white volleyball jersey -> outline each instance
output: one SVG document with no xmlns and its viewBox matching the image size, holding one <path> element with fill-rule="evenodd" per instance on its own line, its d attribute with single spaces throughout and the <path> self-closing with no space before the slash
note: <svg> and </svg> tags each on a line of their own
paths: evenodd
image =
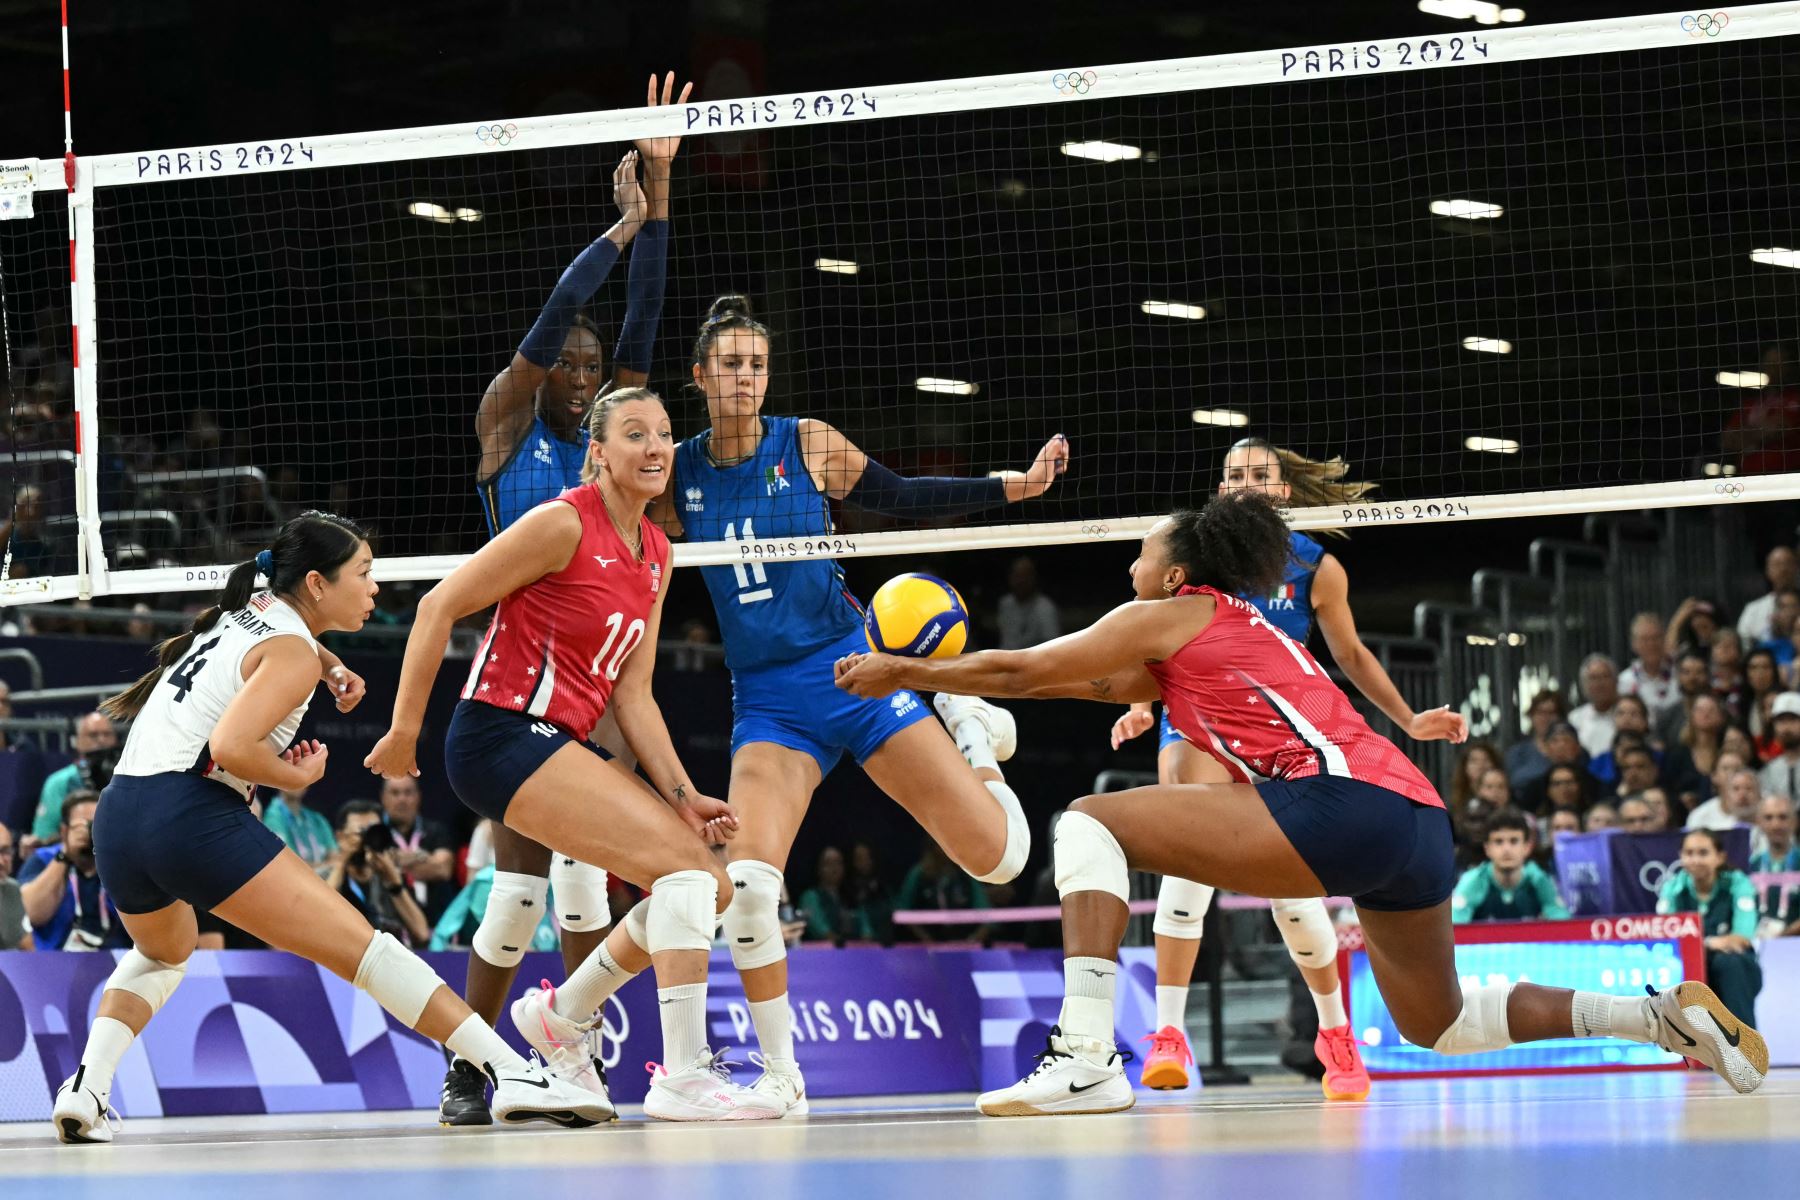
<svg viewBox="0 0 1800 1200">
<path fill-rule="evenodd" d="M 245 608 L 224 613 L 210 630 L 197 635 L 186 654 L 162 674 L 131 727 L 115 775 L 144 776 L 175 772 L 196 774 L 223 782 L 248 799 L 253 785 L 226 772 L 212 759 L 208 741 L 227 706 L 243 687 L 242 662 L 249 650 L 275 637 L 297 636 L 316 652 L 317 644 L 301 617 L 289 604 L 267 591 L 254 594 Z M 269 734 L 266 742 L 277 755 L 288 748 L 309 705 L 312 693 Z"/>
</svg>

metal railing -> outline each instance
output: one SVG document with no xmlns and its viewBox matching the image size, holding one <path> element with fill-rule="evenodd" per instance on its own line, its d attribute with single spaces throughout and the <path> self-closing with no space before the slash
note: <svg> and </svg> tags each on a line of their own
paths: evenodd
<svg viewBox="0 0 1800 1200">
<path fill-rule="evenodd" d="M 44 676 L 41 662 L 31 650 L 16 647 L 0 649 L 0 662 L 10 661 L 23 663 L 31 683 L 31 689 L 42 689 Z M 15 693 L 13 698 L 16 702 L 22 693 Z"/>
</svg>

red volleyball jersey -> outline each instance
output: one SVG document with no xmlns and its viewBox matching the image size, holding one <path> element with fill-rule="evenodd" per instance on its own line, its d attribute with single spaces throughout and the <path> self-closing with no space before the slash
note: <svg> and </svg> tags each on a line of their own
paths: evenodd
<svg viewBox="0 0 1800 1200">
<path fill-rule="evenodd" d="M 1392 790 L 1423 806 L 1445 807 L 1430 782 L 1392 743 L 1374 732 L 1308 651 L 1269 623 L 1252 603 L 1206 587 L 1181 589 L 1180 595 L 1205 594 L 1214 597 L 1217 613 L 1208 626 L 1170 658 L 1146 666 L 1158 684 L 1169 720 L 1192 744 L 1215 757 L 1238 781 L 1292 780 L 1324 775 L 1355 779 Z"/>
<path fill-rule="evenodd" d="M 585 739 L 607 707 L 614 683 L 628 657 L 643 639 L 651 610 L 666 576 L 671 547 L 664 533 L 646 518 L 641 521 L 643 558 L 639 561 L 622 540 L 606 510 L 597 483 L 570 488 L 548 503 L 569 503 L 582 518 L 581 542 L 567 566 L 503 598 L 482 641 L 461 697 L 544 719 L 578 738 Z"/>
</svg>

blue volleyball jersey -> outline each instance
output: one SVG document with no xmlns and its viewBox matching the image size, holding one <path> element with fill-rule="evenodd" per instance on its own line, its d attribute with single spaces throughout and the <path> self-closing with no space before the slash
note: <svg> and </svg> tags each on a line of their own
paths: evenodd
<svg viewBox="0 0 1800 1200">
<path fill-rule="evenodd" d="M 576 438 L 568 442 L 554 435 L 538 414 L 504 467 L 486 480 L 478 480 L 477 489 L 491 536 L 496 536 L 527 511 L 573 487 L 579 485 L 590 437 L 585 427 L 578 429 Z"/>
<path fill-rule="evenodd" d="M 834 532 L 827 498 L 816 489 L 803 460 L 796 417 L 764 417 L 762 438 L 755 453 L 742 463 L 719 468 L 706 457 L 711 430 L 682 442 L 676 451 L 675 502 L 688 542 L 819 536 Z M 771 563 L 745 563 L 700 567 L 715 607 L 728 666 L 734 671 L 793 661 L 840 640 L 862 624 L 862 609 L 847 588 L 840 566 L 830 559 Z"/>
<path fill-rule="evenodd" d="M 1313 617 L 1311 594 L 1314 575 L 1324 552 L 1320 543 L 1298 531 L 1290 533 L 1291 558 L 1282 583 L 1269 595 L 1241 594 L 1241 598 L 1251 603 L 1274 625 L 1298 644 L 1305 645 L 1311 632 Z"/>
</svg>

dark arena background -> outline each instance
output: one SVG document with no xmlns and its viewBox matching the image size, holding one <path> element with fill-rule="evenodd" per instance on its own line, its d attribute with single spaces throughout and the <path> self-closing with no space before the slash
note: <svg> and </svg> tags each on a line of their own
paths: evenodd
<svg viewBox="0 0 1800 1200">
<path fill-rule="evenodd" d="M 323 1186 L 466 1194 L 520 1182 L 705 1194 L 1034 1190 L 1072 1197 L 1119 1185 L 1300 1194 L 1688 1196 L 1782 1187 L 1800 1168 L 1800 564 L 1800 3 L 1646 13 L 1652 2 L 1517 8 L 1484 0 L 847 6 L 804 0 L 520 1 L 304 7 L 6 0 L 0 22 L 0 1177 L 47 1194 L 311 1194 Z M 1767 1079 L 1750 1096 L 1654 1043 L 1564 1038 L 1449 1058 L 1411 1041 L 1377 988 L 1356 905 L 1328 897 L 1337 983 L 1299 974 L 1262 898 L 1221 889 L 1171 975 L 1154 874 L 1135 870 L 1113 1014 L 1135 1108 L 1045 1121 L 979 1116 L 975 1097 L 1026 1076 L 1065 1012 L 1053 823 L 1076 799 L 1157 783 L 1156 731 L 1110 744 L 1122 704 L 1013 700 L 1018 750 L 1002 767 L 1030 827 L 1031 853 L 1010 883 L 974 881 L 847 754 L 818 786 L 782 867 L 790 1023 L 811 1106 L 768 1122 L 665 1124 L 643 1114 L 661 1018 L 646 981 L 608 996 L 577 1057 L 600 1063 L 622 1119 L 595 1129 L 440 1129 L 441 1048 L 334 974 L 203 913 L 184 984 L 116 1065 L 111 1145 L 60 1145 L 59 1088 L 79 1071 L 131 937 L 96 871 L 83 794 L 105 791 L 133 726 L 98 714 L 301 512 L 337 512 L 368 529 L 379 591 L 365 627 L 320 639 L 368 688 L 350 713 L 317 696 L 296 736 L 331 750 L 311 788 L 253 790 L 262 822 L 367 916 L 354 802 L 401 840 L 408 911 L 383 924 L 459 991 L 497 864 L 491 828 L 449 785 L 445 742 L 461 690 L 492 656 L 491 606 L 456 621 L 421 711 L 416 802 L 362 766 L 390 725 L 421 598 L 487 542 L 476 410 L 572 261 L 619 219 L 613 180 L 622 155 L 673 138 L 666 284 L 643 372 L 679 442 L 710 428 L 693 352 L 715 298 L 742 293 L 769 331 L 766 414 L 823 420 L 902 478 L 1022 471 L 1060 434 L 1068 463 L 1041 498 L 909 516 L 766 476 L 757 521 L 675 543 L 652 692 L 693 788 L 736 804 L 730 629 L 693 566 L 711 567 L 746 607 L 772 576 L 831 558 L 859 608 L 892 576 L 921 571 L 954 585 L 969 650 L 1026 650 L 1087 627 L 1133 596 L 1130 569 L 1160 518 L 1213 496 L 1252 437 L 1373 487 L 1293 491 L 1286 516 L 1330 555 L 1349 599 L 1314 602 L 1304 569 L 1265 597 L 1364 717 L 1436 788 L 1454 827 L 1456 972 L 1465 986 L 1527 982 L 1628 997 L 1704 979 L 1768 1047 Z M 751 1083 L 766 1013 L 720 934 L 711 960 L 705 1038 Z M 633 247 L 581 307 L 610 380 L 620 327 L 636 319 Z M 1365 1095 L 1336 1099 L 1322 1018 L 1340 1010 Z M 508 997 L 565 975 L 549 911 Z M 1467 721 L 1467 741 L 1415 739 L 1393 719 L 1443 706 Z M 619 923 L 651 883 L 613 874 L 606 900 Z M 645 80 L 669 71 L 691 96 L 645 108 Z M 718 502 L 670 471 L 674 516 Z M 1723 866 L 1695 868 L 1693 830 L 1716 831 Z M 784 698 L 820 729 L 833 694 Z M 1494 844 L 1522 834 L 1523 868 Z"/>
</svg>

